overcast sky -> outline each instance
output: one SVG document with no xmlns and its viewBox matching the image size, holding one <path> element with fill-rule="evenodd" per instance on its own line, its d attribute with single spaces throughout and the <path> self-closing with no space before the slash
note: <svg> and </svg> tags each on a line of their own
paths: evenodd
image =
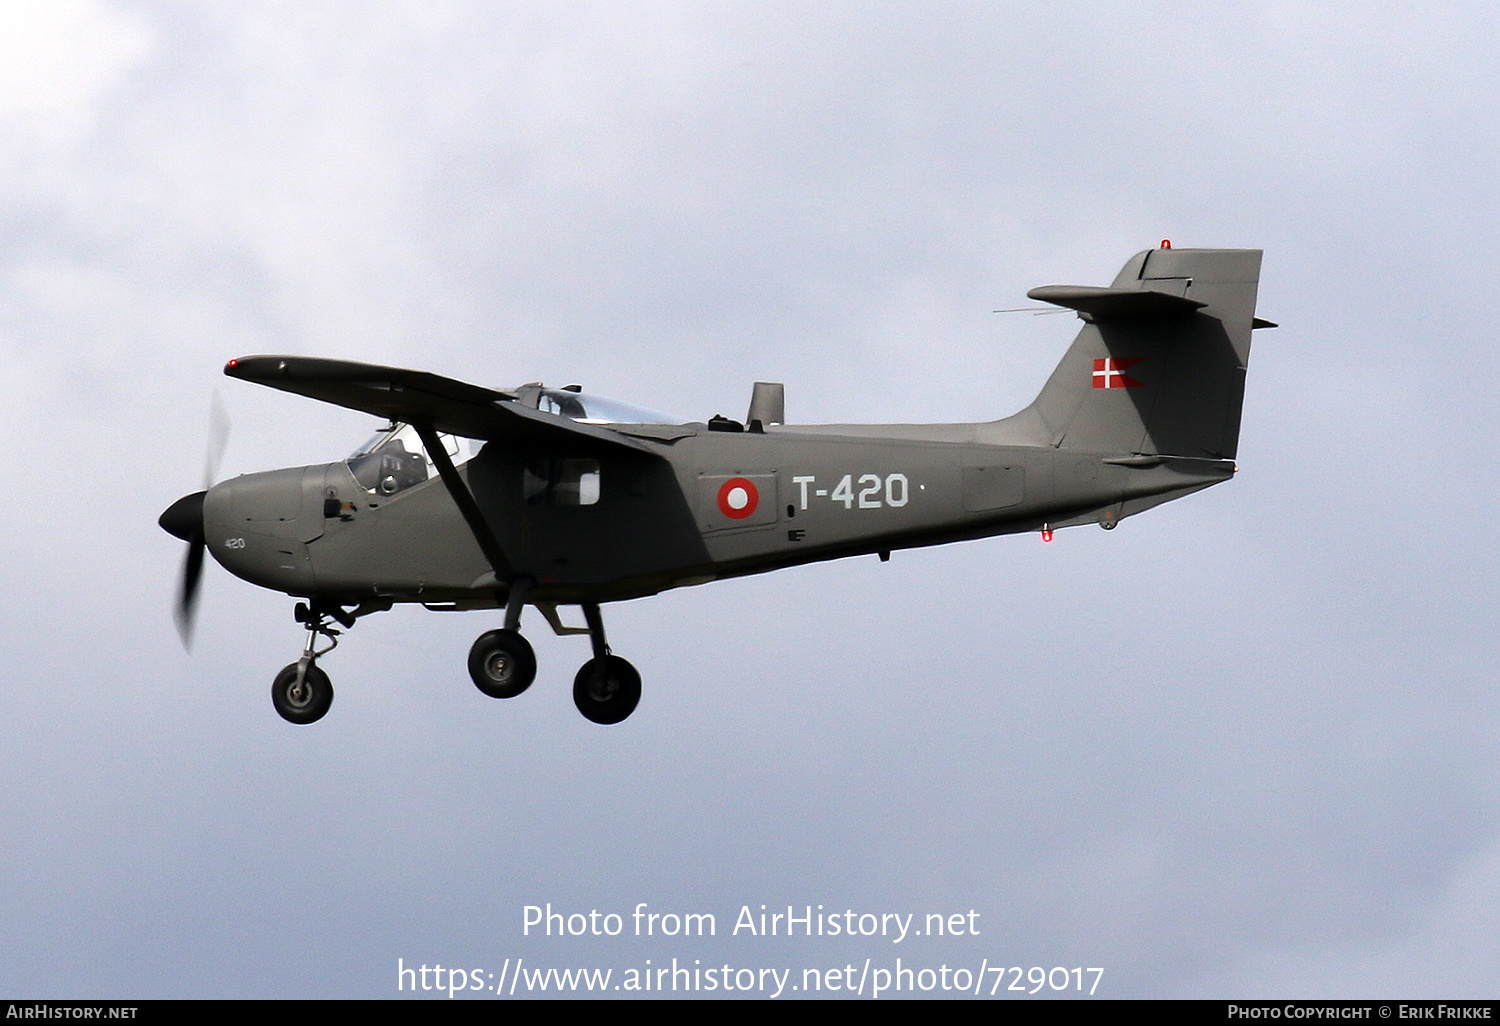
<svg viewBox="0 0 1500 1026">
<path fill-rule="evenodd" d="M 396 996 L 397 965 L 641 968 L 680 962 L 795 971 L 857 965 L 1103 967 L 1102 996 L 1493 996 L 1500 973 L 1500 691 L 1494 670 L 1497 383 L 1497 19 L 1490 4 L 712 3 L 201 3 L 0 1 L 0 397 L 12 428 L 0 562 L 5 684 L 0 696 L 0 992 L 12 996 Z M 605 608 L 612 646 L 642 670 L 645 697 L 629 722 L 606 730 L 577 715 L 568 688 L 588 646 L 526 618 L 542 669 L 527 695 L 502 703 L 480 696 L 464 669 L 469 642 L 499 618 L 401 609 L 362 621 L 324 661 L 338 696 L 325 721 L 293 728 L 272 711 L 269 682 L 302 647 L 290 600 L 208 567 L 195 649 L 184 654 L 169 615 L 183 548 L 155 525 L 161 510 L 199 485 L 214 391 L 234 422 L 222 476 L 340 458 L 377 426 L 373 418 L 222 378 L 228 357 L 283 352 L 393 363 L 500 387 L 541 378 L 696 417 L 743 415 L 754 379 L 785 381 L 791 422 L 994 419 L 1028 403 L 1077 330 L 1073 318 L 994 314 L 1040 283 L 1107 284 L 1126 258 L 1160 242 L 1265 249 L 1259 314 L 1282 325 L 1255 337 L 1236 480 L 1103 531 L 1075 529 L 801 568 Z M 730 933 L 742 905 L 880 914 L 979 913 L 974 937 L 768 939 Z M 525 905 L 573 912 L 700 912 L 718 917 L 713 939 L 523 937 Z"/>
</svg>

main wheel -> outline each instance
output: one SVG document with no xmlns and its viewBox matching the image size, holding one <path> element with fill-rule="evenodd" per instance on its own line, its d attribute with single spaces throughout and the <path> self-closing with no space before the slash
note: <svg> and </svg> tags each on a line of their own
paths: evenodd
<svg viewBox="0 0 1500 1026">
<path fill-rule="evenodd" d="M 497 629 L 481 635 L 473 644 L 468 659 L 468 668 L 472 679 L 480 691 L 493 698 L 507 698 L 517 696 L 527 689 L 534 680 L 537 668 L 535 654 L 529 642 L 515 630 Z"/>
<path fill-rule="evenodd" d="M 587 661 L 576 675 L 573 692 L 574 700 L 579 710 L 587 719 L 600 724 L 613 724 L 625 720 L 636 708 L 641 694 L 641 679 L 637 670 L 625 659 L 611 654 Z"/>
<path fill-rule="evenodd" d="M 277 712 L 287 721 L 298 724 L 310 724 L 322 718 L 329 710 L 333 697 L 333 690 L 328 676 L 314 664 L 308 667 L 301 687 L 297 687 L 298 664 L 294 663 L 284 668 L 276 677 L 272 687 L 272 701 Z"/>
</svg>

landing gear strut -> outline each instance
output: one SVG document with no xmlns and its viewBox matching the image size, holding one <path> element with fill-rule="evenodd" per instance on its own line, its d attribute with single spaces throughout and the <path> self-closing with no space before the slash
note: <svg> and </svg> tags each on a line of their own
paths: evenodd
<svg viewBox="0 0 1500 1026">
<path fill-rule="evenodd" d="M 353 618 L 336 609 L 331 610 L 315 602 L 311 608 L 299 602 L 293 615 L 308 628 L 308 636 L 304 653 L 298 661 L 283 668 L 272 684 L 272 701 L 277 712 L 287 721 L 298 724 L 310 724 L 320 719 L 329 711 L 333 698 L 333 689 L 327 674 L 315 665 L 317 658 L 330 652 L 337 644 L 337 636 L 341 633 L 330 625 L 329 620 L 335 618 L 346 627 L 352 625 Z M 315 642 L 320 634 L 329 640 L 327 647 L 317 651 Z"/>
</svg>

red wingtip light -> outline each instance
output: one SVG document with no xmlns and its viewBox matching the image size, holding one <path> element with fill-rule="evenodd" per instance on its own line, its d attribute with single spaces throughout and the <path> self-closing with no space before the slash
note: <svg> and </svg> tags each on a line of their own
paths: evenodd
<svg viewBox="0 0 1500 1026">
<path fill-rule="evenodd" d="M 1160 248 L 1165 250 L 1171 249 L 1171 243 L 1169 239 L 1163 239 L 1160 244 Z"/>
<path fill-rule="evenodd" d="M 1053 530 L 1048 526 L 1044 526 L 1041 536 L 1044 543 L 1051 543 L 1053 536 Z"/>
</svg>

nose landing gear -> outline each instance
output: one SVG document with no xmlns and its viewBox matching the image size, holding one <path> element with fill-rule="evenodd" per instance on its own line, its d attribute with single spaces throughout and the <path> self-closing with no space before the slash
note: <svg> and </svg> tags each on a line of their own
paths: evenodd
<svg viewBox="0 0 1500 1026">
<path fill-rule="evenodd" d="M 272 701 L 277 712 L 287 721 L 301 725 L 317 722 L 329 711 L 333 698 L 333 691 L 329 676 L 315 665 L 317 659 L 337 646 L 339 632 L 329 624 L 329 619 L 336 619 L 346 627 L 352 626 L 354 617 L 337 608 L 330 608 L 315 602 L 311 607 L 299 602 L 294 611 L 295 618 L 306 625 L 308 633 L 304 654 L 298 661 L 285 667 L 279 672 L 272 685 Z M 330 641 L 326 648 L 316 650 L 316 640 L 320 633 Z"/>
</svg>

